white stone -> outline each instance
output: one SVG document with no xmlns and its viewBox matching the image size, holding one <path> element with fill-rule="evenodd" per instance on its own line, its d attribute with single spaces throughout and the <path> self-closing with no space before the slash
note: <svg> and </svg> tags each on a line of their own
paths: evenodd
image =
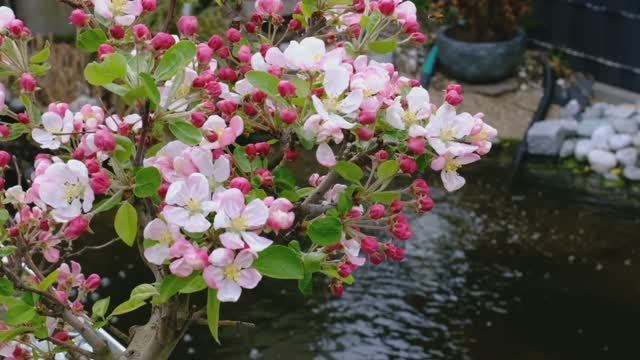
<svg viewBox="0 0 640 360">
<path fill-rule="evenodd" d="M 630 135 L 628 134 L 616 134 L 609 137 L 608 143 L 611 150 L 618 150 L 628 146 L 631 145 L 632 139 Z"/>
<path fill-rule="evenodd" d="M 587 139 L 579 139 L 576 143 L 574 154 L 577 160 L 581 161 L 585 160 L 589 152 L 591 152 L 594 148 L 592 143 L 591 140 Z"/>
<path fill-rule="evenodd" d="M 607 116 L 623 118 L 628 118 L 635 113 L 636 109 L 635 105 L 625 104 L 620 105 L 611 105 L 604 111 Z"/>
<path fill-rule="evenodd" d="M 578 135 L 584 137 L 591 137 L 594 131 L 599 127 L 604 126 L 608 124 L 608 122 L 606 122 L 601 119 L 596 119 L 590 118 L 592 119 L 584 119 L 578 123 L 577 132 Z"/>
<path fill-rule="evenodd" d="M 598 149 L 609 150 L 609 145 L 608 141 L 611 136 L 615 134 L 614 129 L 610 125 L 606 125 L 596 129 L 593 133 L 591 137 L 592 142 L 594 147 Z"/>
<path fill-rule="evenodd" d="M 638 134 L 633 135 L 632 140 L 632 144 L 637 147 L 640 147 L 640 133 L 636 133 Z"/>
<path fill-rule="evenodd" d="M 632 134 L 638 132 L 638 124 L 635 120 L 631 119 L 618 118 L 614 118 L 612 122 L 611 122 L 616 132 L 619 133 Z"/>
<path fill-rule="evenodd" d="M 638 167 L 632 166 L 628 166 L 623 169 L 623 175 L 626 179 L 634 181 L 640 181 L 640 168 Z"/>
<path fill-rule="evenodd" d="M 571 156 L 574 152 L 576 145 L 576 140 L 574 139 L 568 139 L 563 142 L 558 155 L 562 158 L 565 158 Z"/>
<path fill-rule="evenodd" d="M 527 133 L 527 148 L 529 153 L 536 155 L 556 156 L 559 152 L 561 146 L 565 139 L 572 131 L 570 128 L 574 126 L 577 127 L 577 123 L 574 119 L 573 122 L 566 120 L 561 121 L 557 120 L 546 120 L 534 123 Z"/>
<path fill-rule="evenodd" d="M 621 165 L 628 166 L 633 166 L 637 163 L 638 157 L 638 150 L 632 146 L 627 148 L 621 149 L 616 152 L 616 158 Z"/>
<path fill-rule="evenodd" d="M 610 169 L 614 168 L 617 164 L 616 156 L 612 152 L 595 149 L 591 151 L 588 155 L 588 160 L 592 169 L 596 172 L 602 174 L 607 173 Z"/>
</svg>

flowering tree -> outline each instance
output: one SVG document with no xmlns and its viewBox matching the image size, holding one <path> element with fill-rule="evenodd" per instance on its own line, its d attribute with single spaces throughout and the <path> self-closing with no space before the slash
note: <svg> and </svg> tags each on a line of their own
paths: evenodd
<svg viewBox="0 0 640 360">
<path fill-rule="evenodd" d="M 410 1 L 312 0 L 298 3 L 290 20 L 283 19 L 281 0 L 257 0 L 251 20 L 202 41 L 196 17 L 184 16 L 178 22 L 179 35 L 152 31 L 143 24 L 145 14 L 155 11 L 156 0 L 63 1 L 75 7 L 69 19 L 78 29 L 76 46 L 97 56 L 83 71 L 87 82 L 115 94 L 128 110 L 115 114 L 113 105 L 85 105 L 74 113 L 67 103 L 54 103 L 45 108 L 37 105 L 38 77 L 48 72 L 49 47 L 28 55 L 31 32 L 8 7 L 0 7 L 0 70 L 12 80 L 26 111 L 17 114 L 4 105 L 4 87 L 0 93 L 3 119 L 0 125 L 1 141 L 27 141 L 42 149 L 29 176 L 22 176 L 15 156 L 0 150 L 0 302 L 5 310 L 0 323 L 0 355 L 10 359 L 46 358 L 63 351 L 80 358 L 118 358 L 157 359 L 167 357 L 185 330 L 195 321 L 206 321 L 215 340 L 218 336 L 221 302 L 235 302 L 243 293 L 258 286 L 263 276 L 296 281 L 302 294 L 311 294 L 314 277 L 327 277 L 331 293 L 339 297 L 354 280 L 353 273 L 367 262 L 400 261 L 405 256 L 401 243 L 413 235 L 404 211 L 426 213 L 434 207 L 428 184 L 417 175 L 430 169 L 439 173 L 446 190 L 455 191 L 466 183 L 457 170 L 487 154 L 496 131 L 482 121 L 482 116 L 455 112 L 464 95 L 459 84 L 447 87 L 445 103 L 437 108 L 417 81 L 398 75 L 393 65 L 368 58 L 366 52 L 393 52 L 399 44 L 425 41 L 416 21 L 415 6 Z M 86 297 L 100 286 L 100 275 L 82 273 L 78 255 L 103 249 L 117 241 L 136 247 L 155 282 L 136 286 L 125 303 L 111 305 L 107 296 L 86 307 Z M 150 305 L 150 319 L 122 339 L 127 351 L 119 352 L 108 345 L 100 328 L 108 326 L 110 319 Z M 93 239 L 78 241 L 96 218 L 113 214 L 117 239 L 102 244 Z M 188 301 L 193 293 L 206 294 L 207 304 L 202 309 Z M 17 184 L 4 184 L 6 175 L 16 178 Z"/>
</svg>

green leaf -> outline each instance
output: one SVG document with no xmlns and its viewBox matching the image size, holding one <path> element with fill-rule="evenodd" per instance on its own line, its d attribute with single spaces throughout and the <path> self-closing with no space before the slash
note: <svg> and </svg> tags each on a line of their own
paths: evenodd
<svg viewBox="0 0 640 360">
<path fill-rule="evenodd" d="M 302 260 L 298 256 L 295 251 L 288 247 L 280 245 L 272 245 L 259 253 L 252 266 L 262 274 L 269 277 L 280 279 L 302 279 L 304 276 L 304 268 Z"/>
<path fill-rule="evenodd" d="M 315 188 L 313 187 L 305 187 L 303 188 L 297 189 L 296 191 L 300 197 L 305 197 L 307 196 L 315 190 Z"/>
<path fill-rule="evenodd" d="M 303 295 L 305 296 L 309 296 L 312 294 L 313 288 L 313 275 L 310 271 L 305 270 L 303 279 L 298 280 L 298 288 Z"/>
<path fill-rule="evenodd" d="M 43 291 L 48 289 L 57 281 L 59 272 L 57 271 L 53 271 L 48 275 L 38 284 L 38 288 Z"/>
<path fill-rule="evenodd" d="M 207 293 L 207 303 L 206 307 L 207 311 L 207 321 L 210 332 L 212 336 L 219 345 L 220 343 L 218 333 L 219 324 L 220 302 L 217 297 L 217 289 L 209 289 Z"/>
<path fill-rule="evenodd" d="M 337 217 L 331 216 L 328 216 L 314 221 L 309 225 L 308 234 L 312 241 L 317 244 L 323 246 L 327 246 L 335 244 L 340 241 L 342 234 L 342 223 Z"/>
<path fill-rule="evenodd" d="M 108 309 L 110 301 L 110 297 L 106 297 L 95 302 L 92 307 L 92 317 L 95 319 L 100 318 L 104 318 Z"/>
<path fill-rule="evenodd" d="M 30 132 L 30 131 L 29 127 L 25 124 L 19 123 L 14 123 L 10 125 L 10 127 L 11 131 L 8 137 L 0 137 L 0 142 L 5 142 L 12 141 L 17 139 L 21 136 Z"/>
<path fill-rule="evenodd" d="M 153 285 L 144 283 L 146 284 L 141 284 L 137 286 L 131 291 L 130 295 L 130 299 L 134 299 L 136 300 L 143 301 L 154 296 L 159 295 L 158 291 Z"/>
<path fill-rule="evenodd" d="M 5 257 L 10 255 L 14 253 L 17 249 L 17 247 L 12 245 L 6 245 L 2 247 L 0 247 L 0 257 Z"/>
<path fill-rule="evenodd" d="M 47 41 L 44 48 L 32 56 L 30 60 L 31 63 L 42 63 L 48 60 L 50 56 L 50 45 L 48 41 Z"/>
<path fill-rule="evenodd" d="M 385 204 L 389 204 L 393 201 L 400 198 L 400 196 L 399 192 L 395 191 L 386 191 L 382 192 L 377 192 L 370 194 L 371 201 L 378 202 Z"/>
<path fill-rule="evenodd" d="M 125 201 L 118 210 L 115 217 L 114 224 L 115 230 L 118 236 L 129 246 L 133 246 L 136 236 L 138 228 L 138 218 L 137 213 L 134 207 L 129 203 Z"/>
<path fill-rule="evenodd" d="M 103 85 L 104 88 L 117 95 L 123 97 L 127 95 L 129 93 L 130 89 L 131 88 L 112 83 L 107 84 Z"/>
<path fill-rule="evenodd" d="M 246 173 L 250 173 L 252 172 L 251 163 L 246 155 L 244 148 L 238 146 L 234 149 L 233 153 L 235 162 L 238 167 L 242 172 Z"/>
<path fill-rule="evenodd" d="M 110 210 L 120 203 L 122 198 L 122 193 L 123 192 L 119 191 L 111 197 L 106 199 L 104 199 L 95 205 L 93 210 L 92 211 L 93 214 L 96 214 Z"/>
<path fill-rule="evenodd" d="M 90 52 L 96 52 L 101 44 L 106 43 L 107 39 L 106 35 L 103 30 L 99 28 L 87 30 L 81 32 L 77 37 L 76 42 L 76 47 L 83 51 Z"/>
<path fill-rule="evenodd" d="M 143 301 L 135 299 L 129 299 L 116 307 L 109 316 L 111 317 L 117 315 L 119 315 L 131 312 L 147 304 Z"/>
<path fill-rule="evenodd" d="M 262 91 L 273 97 L 277 97 L 278 93 L 277 88 L 280 80 L 275 76 L 263 71 L 252 70 L 246 73 L 245 77 L 253 86 Z"/>
<path fill-rule="evenodd" d="M 179 140 L 186 144 L 190 145 L 194 145 L 199 144 L 202 139 L 202 135 L 199 129 L 192 125 L 192 124 L 185 121 L 180 120 L 169 123 L 169 129 L 174 136 Z"/>
<path fill-rule="evenodd" d="M 4 316 L 4 321 L 7 325 L 14 326 L 28 322 L 36 316 L 36 311 L 33 306 L 23 302 L 20 302 L 10 307 Z"/>
<path fill-rule="evenodd" d="M 339 214 L 344 214 L 351 210 L 353 206 L 353 193 L 355 189 L 352 185 L 346 189 L 339 195 L 336 209 L 338 210 Z"/>
<path fill-rule="evenodd" d="M 136 184 L 134 189 L 134 193 L 137 197 L 142 198 L 153 196 L 156 193 L 162 182 L 162 178 L 159 170 L 155 167 L 151 166 L 149 167 L 143 168 L 136 172 L 135 179 Z"/>
<path fill-rule="evenodd" d="M 301 8 L 303 15 L 307 18 L 312 17 L 313 13 L 317 11 L 317 1 L 315 0 L 303 0 Z"/>
<path fill-rule="evenodd" d="M 195 276 L 192 280 L 187 283 L 179 292 L 184 294 L 188 294 L 198 292 L 207 288 L 207 284 L 205 282 L 203 277 L 201 276 Z"/>
<path fill-rule="evenodd" d="M 296 76 L 290 79 L 294 84 L 296 87 L 296 96 L 298 97 L 305 98 L 309 95 L 310 91 L 309 84 L 307 81 Z"/>
<path fill-rule="evenodd" d="M 6 278 L 2 277 L 4 278 L 0 278 L 0 295 L 5 296 L 12 296 L 14 291 L 14 286 L 12 282 Z"/>
<path fill-rule="evenodd" d="M 397 40 L 394 38 L 389 38 L 370 42 L 368 45 L 369 50 L 376 53 L 389 53 L 395 51 L 397 47 Z"/>
<path fill-rule="evenodd" d="M 45 75 L 50 69 L 51 65 L 47 63 L 43 63 L 45 64 L 30 64 L 28 67 L 30 73 L 37 77 Z"/>
<path fill-rule="evenodd" d="M 317 272 L 321 270 L 321 266 L 324 261 L 326 257 L 326 254 L 321 252 L 312 252 L 304 255 L 303 258 L 303 263 L 306 271 L 308 271 L 312 273 Z"/>
<path fill-rule="evenodd" d="M 332 278 L 335 278 L 340 280 L 346 284 L 350 285 L 354 283 L 355 280 L 353 276 L 349 275 L 348 277 L 344 277 L 340 276 L 336 268 L 334 267 L 330 267 L 332 268 L 326 268 L 322 270 L 322 273 Z"/>
<path fill-rule="evenodd" d="M 127 73 L 127 65 L 126 58 L 121 54 L 114 53 L 106 56 L 102 62 L 92 62 L 85 67 L 84 74 L 86 80 L 93 85 L 105 85 L 113 82 L 114 80 L 124 78 Z"/>
<path fill-rule="evenodd" d="M 4 225 L 8 220 L 10 217 L 10 216 L 9 212 L 5 209 L 0 209 L 0 225 Z"/>
<path fill-rule="evenodd" d="M 385 180 L 390 178 L 394 176 L 398 173 L 399 169 L 399 165 L 398 161 L 394 160 L 388 160 L 384 162 L 377 168 L 376 175 L 379 180 Z"/>
<path fill-rule="evenodd" d="M 143 72 L 139 74 L 143 84 L 144 90 L 146 95 L 153 104 L 158 105 L 160 101 L 160 94 L 155 81 L 151 75 Z"/>
<path fill-rule="evenodd" d="M 10 330 L 0 331 L 0 342 L 6 342 L 15 338 L 19 335 L 29 332 L 31 330 L 30 327 L 21 326 Z"/>
<path fill-rule="evenodd" d="M 359 182 L 363 176 L 363 172 L 358 165 L 351 162 L 345 161 L 340 161 L 331 169 L 335 171 L 345 179 L 354 182 Z"/>
<path fill-rule="evenodd" d="M 192 273 L 189 277 L 178 277 L 172 274 L 165 277 L 160 285 L 159 292 L 159 296 L 156 297 L 153 302 L 155 304 L 165 303 L 167 301 L 185 287 L 192 281 L 194 277 L 202 275 L 196 273 Z"/>
<path fill-rule="evenodd" d="M 155 79 L 160 81 L 169 79 L 176 75 L 179 71 L 183 71 L 192 61 L 196 54 L 196 47 L 193 42 L 184 40 L 186 41 L 181 41 L 175 44 L 169 49 L 166 52 L 161 59 L 155 72 Z"/>
<path fill-rule="evenodd" d="M 290 169 L 286 167 L 278 167 L 273 173 L 274 179 L 274 183 L 278 189 L 286 189 L 291 190 L 295 189 L 296 181 L 295 177 Z"/>
<path fill-rule="evenodd" d="M 114 153 L 114 157 L 121 163 L 125 163 L 125 162 L 129 161 L 134 151 L 134 146 L 132 141 L 127 137 L 120 135 L 116 135 L 116 148 Z"/>
</svg>

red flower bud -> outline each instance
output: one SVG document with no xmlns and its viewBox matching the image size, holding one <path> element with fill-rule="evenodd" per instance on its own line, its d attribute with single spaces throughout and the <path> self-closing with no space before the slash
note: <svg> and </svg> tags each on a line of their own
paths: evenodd
<svg viewBox="0 0 640 360">
<path fill-rule="evenodd" d="M 10 164 L 12 157 L 9 153 L 3 150 L 0 150 L 0 168 L 2 168 L 7 166 Z"/>
<path fill-rule="evenodd" d="M 255 171 L 255 175 L 259 178 L 261 186 L 265 187 L 269 186 L 273 184 L 273 176 L 271 172 L 267 169 L 265 168 L 261 168 Z"/>
<path fill-rule="evenodd" d="M 369 209 L 369 215 L 372 219 L 376 220 L 381 218 L 384 216 L 385 212 L 385 206 L 381 204 L 373 204 Z"/>
<path fill-rule="evenodd" d="M 391 208 L 393 212 L 394 213 L 398 213 L 402 211 L 404 207 L 404 203 L 400 200 L 396 199 L 397 200 L 393 200 L 391 204 Z"/>
<path fill-rule="evenodd" d="M 97 172 L 101 170 L 101 166 L 96 159 L 90 158 L 92 159 L 86 159 L 84 163 L 88 170 L 90 174 Z"/>
<path fill-rule="evenodd" d="M 241 32 L 238 29 L 234 28 L 230 28 L 226 31 L 225 35 L 228 40 L 233 43 L 240 41 L 240 40 L 242 36 Z"/>
<path fill-rule="evenodd" d="M 139 40 L 145 39 L 149 37 L 150 33 L 150 32 L 147 26 L 143 24 L 137 24 L 132 27 L 133 33 L 136 39 Z"/>
<path fill-rule="evenodd" d="M 11 132 L 10 128 L 6 125 L 4 124 L 0 124 L 0 137 L 6 138 L 9 137 L 9 136 Z"/>
<path fill-rule="evenodd" d="M 208 43 L 207 43 L 210 48 L 214 50 L 214 51 L 220 49 L 223 45 L 224 47 L 224 40 L 218 35 L 214 35 L 209 38 Z"/>
<path fill-rule="evenodd" d="M 361 241 L 361 248 L 365 253 L 370 254 L 377 252 L 378 248 L 379 248 L 379 244 L 376 238 L 372 236 L 365 236 Z"/>
<path fill-rule="evenodd" d="M 18 115 L 18 121 L 21 123 L 26 124 L 30 123 L 31 120 L 28 114 L 24 112 L 16 114 Z"/>
<path fill-rule="evenodd" d="M 284 97 L 292 96 L 296 93 L 296 89 L 295 85 L 291 82 L 287 80 L 281 80 L 278 85 L 277 89 L 280 95 Z"/>
<path fill-rule="evenodd" d="M 63 233 L 66 239 L 71 241 L 77 239 L 87 230 L 89 226 L 89 222 L 86 218 L 82 216 L 78 216 L 70 221 L 65 229 Z"/>
<path fill-rule="evenodd" d="M 207 118 L 207 116 L 202 112 L 200 112 L 196 111 L 191 114 L 191 123 L 197 128 L 201 128 L 204 123 L 206 122 Z"/>
<path fill-rule="evenodd" d="M 374 135 L 374 131 L 371 129 L 367 127 L 361 127 L 356 130 L 359 139 L 363 141 L 367 141 L 371 139 Z"/>
<path fill-rule="evenodd" d="M 428 196 L 423 196 L 425 197 L 421 197 L 418 201 L 419 205 L 419 210 L 423 212 L 428 212 L 430 211 L 434 208 L 435 204 L 434 200 Z"/>
<path fill-rule="evenodd" d="M 245 146 L 245 152 L 246 154 L 250 159 L 256 156 L 257 155 L 257 151 L 255 145 L 253 144 L 249 144 Z"/>
<path fill-rule="evenodd" d="M 247 21 L 249 22 L 245 23 L 245 30 L 249 33 L 255 33 L 257 28 L 257 24 L 251 21 Z"/>
<path fill-rule="evenodd" d="M 114 134 L 109 130 L 101 129 L 96 131 L 94 139 L 94 142 L 97 148 L 103 151 L 108 152 L 114 151 L 116 147 L 116 138 Z"/>
<path fill-rule="evenodd" d="M 177 26 L 180 33 L 185 36 L 190 37 L 196 34 L 198 30 L 198 21 L 197 17 L 193 16 L 182 16 L 179 20 Z"/>
<path fill-rule="evenodd" d="M 410 34 L 410 40 L 419 44 L 421 44 L 425 43 L 426 39 L 426 37 L 424 33 L 420 32 L 414 32 Z"/>
<path fill-rule="evenodd" d="M 217 108 L 221 110 L 223 113 L 228 115 L 232 114 L 237 110 L 238 104 L 233 100 L 222 100 L 216 103 L 217 107 Z"/>
<path fill-rule="evenodd" d="M 388 160 L 388 154 L 386 150 L 379 150 L 374 156 L 375 161 L 380 162 L 382 162 Z"/>
<path fill-rule="evenodd" d="M 102 61 L 106 55 L 111 54 L 115 52 L 115 50 L 111 45 L 104 43 L 106 44 L 101 44 L 98 48 L 97 52 L 99 56 L 100 61 Z"/>
<path fill-rule="evenodd" d="M 197 48 L 196 57 L 199 63 L 202 64 L 208 64 L 211 60 L 213 56 L 213 51 L 207 44 L 203 43 L 199 44 L 198 44 Z"/>
<path fill-rule="evenodd" d="M 259 90 L 255 90 L 251 95 L 253 101 L 257 103 L 261 103 L 267 98 L 267 94 Z"/>
<path fill-rule="evenodd" d="M 343 295 L 344 291 L 344 286 L 342 282 L 340 281 L 333 281 L 330 285 L 330 289 L 333 296 L 336 297 L 340 297 Z"/>
<path fill-rule="evenodd" d="M 231 53 L 228 47 L 224 46 L 216 50 L 216 54 L 222 59 L 226 59 L 230 57 Z"/>
<path fill-rule="evenodd" d="M 378 10 L 384 15 L 390 16 L 394 13 L 396 6 L 396 4 L 394 0 L 382 0 L 378 2 Z"/>
<path fill-rule="evenodd" d="M 22 91 L 30 93 L 35 91 L 37 84 L 35 78 L 29 73 L 23 73 L 20 78 L 20 84 Z"/>
<path fill-rule="evenodd" d="M 456 106 L 460 105 L 463 101 L 464 99 L 463 95 L 459 93 L 456 91 L 448 91 L 446 94 L 445 98 L 445 102 L 446 102 L 452 106 Z"/>
<path fill-rule="evenodd" d="M 111 184 L 109 176 L 105 172 L 99 171 L 91 174 L 90 185 L 92 189 L 96 195 L 100 195 L 105 194 L 108 190 Z"/>
<path fill-rule="evenodd" d="M 114 26 L 112 26 L 109 30 L 110 35 L 115 39 L 123 39 L 125 36 L 125 30 L 122 26 L 116 25 Z"/>
<path fill-rule="evenodd" d="M 400 162 L 400 170 L 404 173 L 412 174 L 416 172 L 417 170 L 417 165 L 416 161 L 408 157 L 404 157 Z"/>
<path fill-rule="evenodd" d="M 245 195 L 249 193 L 252 189 L 251 182 L 250 184 L 249 180 L 243 177 L 237 177 L 232 179 L 229 185 L 231 188 L 235 188 L 240 190 Z"/>
<path fill-rule="evenodd" d="M 271 146 L 269 143 L 265 142 L 260 142 L 255 144 L 255 148 L 258 155 L 262 156 L 266 156 L 269 154 L 271 147 Z"/>
<path fill-rule="evenodd" d="M 284 159 L 288 161 L 295 161 L 298 157 L 299 156 L 299 152 L 296 150 L 292 148 L 287 148 L 284 153 Z"/>
<path fill-rule="evenodd" d="M 234 82 L 237 78 L 237 74 L 236 73 L 232 68 L 228 67 L 221 67 L 218 73 L 218 76 L 221 80 L 226 81 Z"/>
<path fill-rule="evenodd" d="M 71 24 L 78 28 L 82 28 L 86 26 L 87 25 L 89 21 L 91 16 L 80 9 L 76 9 L 74 10 L 73 10 L 68 18 Z"/>
<path fill-rule="evenodd" d="M 169 33 L 160 32 L 155 35 L 151 41 L 151 46 L 156 50 L 164 50 L 168 49 L 174 45 L 176 41 L 175 40 L 172 35 L 168 34 Z"/>
<path fill-rule="evenodd" d="M 142 0 L 142 7 L 144 11 L 151 12 L 155 11 L 157 7 L 157 0 Z"/>
<path fill-rule="evenodd" d="M 94 291 L 99 287 L 101 283 L 101 279 L 100 276 L 94 273 L 94 274 L 89 275 L 84 282 L 82 286 L 84 288 L 88 291 Z"/>
<path fill-rule="evenodd" d="M 283 108 L 285 109 L 281 109 L 279 114 L 282 121 L 286 124 L 290 125 L 296 122 L 297 118 L 297 114 L 295 110 L 293 109 L 287 108 Z"/>
<path fill-rule="evenodd" d="M 425 149 L 426 143 L 425 139 L 421 137 L 410 137 L 408 141 L 408 150 L 412 152 L 417 155 L 421 155 L 425 153 Z"/>
<path fill-rule="evenodd" d="M 288 24 L 288 26 L 289 30 L 296 31 L 300 30 L 302 27 L 302 23 L 297 19 L 291 19 Z"/>
</svg>

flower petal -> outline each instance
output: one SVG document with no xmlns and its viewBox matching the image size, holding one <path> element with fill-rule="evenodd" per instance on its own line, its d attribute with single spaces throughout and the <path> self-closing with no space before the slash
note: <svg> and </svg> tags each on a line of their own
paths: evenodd
<svg viewBox="0 0 640 360">
<path fill-rule="evenodd" d="M 227 279 L 225 279 L 218 284 L 218 292 L 217 297 L 220 301 L 225 302 L 236 302 L 239 298 L 241 294 L 242 290 L 240 286 L 234 281 Z"/>
<path fill-rule="evenodd" d="M 263 276 L 256 270 L 252 268 L 250 269 L 244 269 L 240 271 L 239 276 L 236 280 L 239 285 L 244 288 L 248 289 L 252 289 L 256 287 Z"/>
</svg>

